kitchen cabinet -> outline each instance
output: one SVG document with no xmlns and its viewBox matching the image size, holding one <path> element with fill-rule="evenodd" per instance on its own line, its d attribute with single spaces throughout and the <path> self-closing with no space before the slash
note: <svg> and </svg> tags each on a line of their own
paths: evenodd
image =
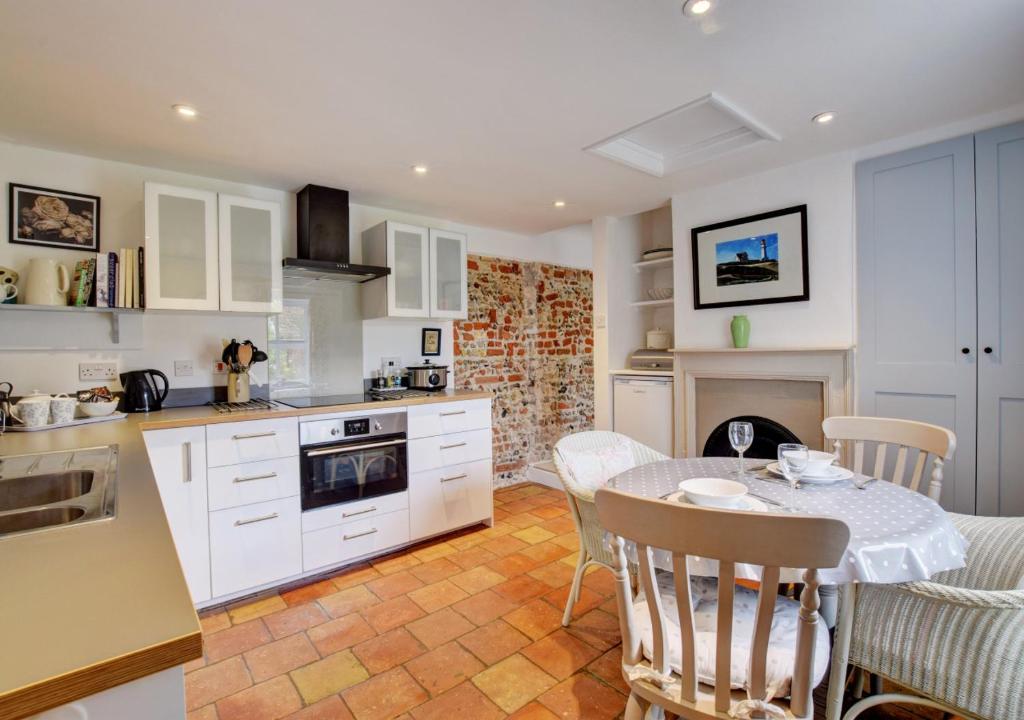
<svg viewBox="0 0 1024 720">
<path fill-rule="evenodd" d="M 364 315 L 368 317 L 467 318 L 467 280 L 466 257 L 467 238 L 465 234 L 387 221 L 365 231 L 363 237 L 363 263 L 385 266 L 391 270 L 390 275 L 363 284 Z"/>
<path fill-rule="evenodd" d="M 301 509 L 299 496 L 287 498 L 211 512 L 209 522 L 212 589 L 214 597 L 220 597 L 259 587 L 297 575 L 302 572 Z"/>
<path fill-rule="evenodd" d="M 489 453 L 487 458 L 468 463 L 447 466 L 410 474 L 410 503 L 417 511 L 410 516 L 410 534 L 413 539 L 428 537 L 489 518 L 492 514 L 492 462 Z"/>
<path fill-rule="evenodd" d="M 267 313 L 282 311 L 282 248 L 280 207 L 277 203 L 155 183 L 145 183 L 145 289 L 146 307 L 151 309 L 206 310 Z"/>
<path fill-rule="evenodd" d="M 189 589 L 194 603 L 201 603 L 211 598 L 210 555 L 208 524 L 206 445 L 205 427 L 189 427 L 144 432 L 144 439 L 167 519 Z"/>
<path fill-rule="evenodd" d="M 145 301 L 148 309 L 219 310 L 218 278 L 217 194 L 212 192 L 153 183 L 145 183 Z"/>
<path fill-rule="evenodd" d="M 299 452 L 298 419 L 292 417 L 255 420 L 213 424 L 207 427 L 208 455 L 208 464 L 210 468 L 287 457 L 297 457 Z"/>
<path fill-rule="evenodd" d="M 224 311 L 259 312 L 276 313 L 282 311 L 282 255 L 280 209 L 278 203 L 222 194 L 218 196 L 219 208 L 219 251 L 220 309 Z"/>
</svg>

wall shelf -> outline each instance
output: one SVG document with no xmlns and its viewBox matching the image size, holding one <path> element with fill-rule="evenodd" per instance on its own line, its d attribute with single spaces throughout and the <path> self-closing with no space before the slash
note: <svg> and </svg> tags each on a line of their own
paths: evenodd
<svg viewBox="0 0 1024 720">
<path fill-rule="evenodd" d="M 638 272 L 646 270 L 651 270 L 671 267 L 673 263 L 673 257 L 661 258 L 653 260 L 634 262 L 633 265 L 634 269 Z"/>
<path fill-rule="evenodd" d="M 653 307 L 672 306 L 674 302 L 674 298 L 668 298 L 670 299 L 659 300 L 635 301 L 629 304 L 634 307 Z"/>
<path fill-rule="evenodd" d="M 120 341 L 120 316 L 126 314 L 138 314 L 145 311 L 140 308 L 104 308 L 89 306 L 64 306 L 5 304 L 0 304 L 0 312 L 13 311 L 25 311 L 75 313 L 105 313 L 109 315 L 111 323 L 111 342 L 117 345 Z"/>
</svg>

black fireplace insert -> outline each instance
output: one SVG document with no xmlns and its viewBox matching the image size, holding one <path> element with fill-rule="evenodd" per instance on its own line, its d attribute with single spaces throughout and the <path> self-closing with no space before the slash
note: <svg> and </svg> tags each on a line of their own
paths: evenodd
<svg viewBox="0 0 1024 720">
<path fill-rule="evenodd" d="M 803 443 L 800 439 L 786 427 L 770 419 L 758 416 L 738 416 L 720 423 L 710 434 L 703 449 L 702 457 L 737 457 L 737 453 L 732 449 L 728 434 L 729 423 L 737 421 L 749 422 L 753 425 L 754 437 L 752 445 L 744 454 L 745 458 L 776 459 L 778 445 L 782 443 Z"/>
</svg>

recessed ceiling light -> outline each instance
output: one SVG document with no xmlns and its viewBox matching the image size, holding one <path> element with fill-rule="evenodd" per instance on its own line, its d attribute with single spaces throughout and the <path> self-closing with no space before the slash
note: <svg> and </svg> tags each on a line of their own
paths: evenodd
<svg viewBox="0 0 1024 720">
<path fill-rule="evenodd" d="M 833 111 L 827 111 L 815 115 L 812 119 L 814 123 L 823 125 L 831 123 L 835 118 L 837 114 Z"/>
<path fill-rule="evenodd" d="M 198 114 L 197 110 L 192 106 L 181 104 L 176 104 L 171 107 L 180 115 L 187 118 L 195 118 Z"/>
<path fill-rule="evenodd" d="M 705 14 L 712 8 L 712 4 L 711 0 L 686 0 L 683 5 L 682 9 L 685 15 L 700 16 Z"/>
<path fill-rule="evenodd" d="M 557 200 L 553 202 L 553 206 L 556 208 L 564 208 L 566 205 L 566 201 L 562 200 Z"/>
<path fill-rule="evenodd" d="M 428 166 L 418 164 L 413 166 L 412 167 L 413 172 L 419 175 L 425 175 L 428 171 Z"/>
</svg>

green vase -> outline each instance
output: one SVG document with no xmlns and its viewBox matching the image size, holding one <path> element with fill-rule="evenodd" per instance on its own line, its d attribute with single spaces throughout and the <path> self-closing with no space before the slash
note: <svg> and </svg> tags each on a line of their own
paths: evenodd
<svg viewBox="0 0 1024 720">
<path fill-rule="evenodd" d="M 747 348 L 750 334 L 750 322 L 746 315 L 734 315 L 730 325 L 734 348 Z"/>
</svg>

